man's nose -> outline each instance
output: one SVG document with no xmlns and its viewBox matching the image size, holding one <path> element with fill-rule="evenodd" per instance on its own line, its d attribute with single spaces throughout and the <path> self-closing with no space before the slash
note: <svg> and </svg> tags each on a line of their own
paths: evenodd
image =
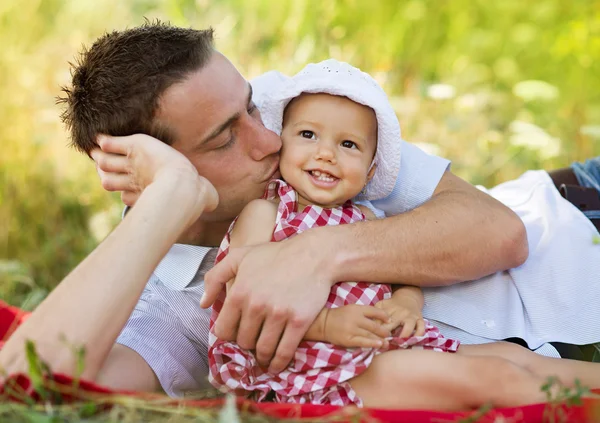
<svg viewBox="0 0 600 423">
<path fill-rule="evenodd" d="M 250 143 L 249 154 L 253 160 L 259 161 L 280 151 L 282 144 L 281 139 L 277 134 L 267 129 L 260 121 L 254 121 L 252 124 L 252 137 Z"/>
</svg>

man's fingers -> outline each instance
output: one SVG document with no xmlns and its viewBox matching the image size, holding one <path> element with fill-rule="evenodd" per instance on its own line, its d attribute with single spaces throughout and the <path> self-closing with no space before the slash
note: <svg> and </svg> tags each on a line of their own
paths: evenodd
<svg viewBox="0 0 600 423">
<path fill-rule="evenodd" d="M 257 360 L 261 366 L 266 367 L 268 366 L 276 350 L 286 325 L 286 318 L 278 315 L 272 315 L 271 317 L 266 319 L 263 325 L 256 347 L 256 356 Z"/>
<path fill-rule="evenodd" d="M 104 152 L 109 153 L 113 153 L 127 156 L 130 148 L 130 140 L 136 135 L 130 136 L 118 137 L 114 137 L 102 134 L 97 136 L 96 142 Z"/>
<path fill-rule="evenodd" d="M 238 326 L 241 316 L 241 308 L 235 301 L 232 305 L 231 295 L 227 295 L 220 313 L 214 325 L 214 332 L 217 338 L 228 341 L 235 341 L 236 339 Z"/>
<path fill-rule="evenodd" d="M 204 280 L 205 291 L 201 299 L 200 304 L 201 308 L 208 308 L 213 305 L 214 302 L 227 282 L 236 276 L 239 264 L 244 255 L 240 253 L 239 249 L 232 249 L 225 258 L 206 273 Z"/>
<path fill-rule="evenodd" d="M 239 327 L 237 331 L 237 336 L 236 340 L 238 345 L 243 348 L 248 350 L 255 349 L 260 330 L 264 320 L 263 313 L 264 309 L 262 306 L 257 307 L 250 305 L 242 313 L 242 317 L 239 323 Z"/>
<path fill-rule="evenodd" d="M 105 172 L 122 173 L 129 173 L 129 160 L 126 156 L 118 154 L 108 153 L 102 151 L 96 148 L 91 154 L 93 159 L 96 163 L 98 168 Z"/>
<path fill-rule="evenodd" d="M 276 351 L 276 353 L 269 367 L 269 372 L 274 373 L 279 373 L 287 367 L 293 358 L 296 350 L 303 336 L 308 328 L 308 325 L 304 325 L 299 323 L 294 323 L 288 320 L 284 333 Z"/>
<path fill-rule="evenodd" d="M 421 336 L 425 335 L 425 323 L 423 318 L 421 318 L 417 320 L 415 334 L 417 336 Z"/>
<path fill-rule="evenodd" d="M 415 319 L 411 318 L 407 318 L 403 323 L 403 327 L 401 332 L 400 335 L 401 338 L 407 338 L 411 336 L 411 335 L 414 331 L 416 322 Z"/>
<path fill-rule="evenodd" d="M 108 191 L 134 191 L 134 185 L 131 179 L 130 175 L 126 174 L 118 173 L 106 173 L 101 170 L 97 170 L 101 180 L 101 184 L 104 189 Z"/>
<path fill-rule="evenodd" d="M 137 200 L 139 196 L 139 193 L 131 191 L 122 191 L 121 194 L 121 199 L 122 201 L 126 206 L 133 207 Z"/>
</svg>

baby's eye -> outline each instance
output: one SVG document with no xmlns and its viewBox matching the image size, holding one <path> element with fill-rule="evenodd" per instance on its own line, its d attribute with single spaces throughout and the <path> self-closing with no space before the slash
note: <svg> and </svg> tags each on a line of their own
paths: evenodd
<svg viewBox="0 0 600 423">
<path fill-rule="evenodd" d="M 357 148 L 357 144 L 352 141 L 346 140 L 341 143 L 342 147 L 349 148 Z"/>
<path fill-rule="evenodd" d="M 304 131 L 300 131 L 299 135 L 304 138 L 311 139 L 315 139 L 316 137 L 313 131 L 307 130 L 302 130 Z"/>
</svg>

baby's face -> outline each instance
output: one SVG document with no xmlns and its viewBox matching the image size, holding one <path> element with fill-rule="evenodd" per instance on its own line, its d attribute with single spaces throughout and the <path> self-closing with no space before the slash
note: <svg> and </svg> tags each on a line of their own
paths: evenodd
<svg viewBox="0 0 600 423">
<path fill-rule="evenodd" d="M 375 112 L 370 108 L 343 97 L 326 94 L 303 94 L 292 101 L 285 110 L 282 134 L 282 146 L 280 162 L 280 171 L 283 179 L 296 189 L 301 205 L 312 204 L 328 207 L 340 205 L 357 195 L 371 178 L 374 170 L 368 171 L 375 154 L 377 141 L 377 122 Z"/>
</svg>

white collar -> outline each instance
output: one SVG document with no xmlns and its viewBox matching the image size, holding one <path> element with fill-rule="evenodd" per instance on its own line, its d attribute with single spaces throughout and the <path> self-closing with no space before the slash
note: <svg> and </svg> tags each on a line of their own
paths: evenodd
<svg viewBox="0 0 600 423">
<path fill-rule="evenodd" d="M 154 271 L 154 275 L 168 288 L 175 290 L 182 290 L 188 286 L 196 274 L 205 256 L 211 248 L 207 247 L 182 244 L 174 244 L 159 264 Z"/>
</svg>

